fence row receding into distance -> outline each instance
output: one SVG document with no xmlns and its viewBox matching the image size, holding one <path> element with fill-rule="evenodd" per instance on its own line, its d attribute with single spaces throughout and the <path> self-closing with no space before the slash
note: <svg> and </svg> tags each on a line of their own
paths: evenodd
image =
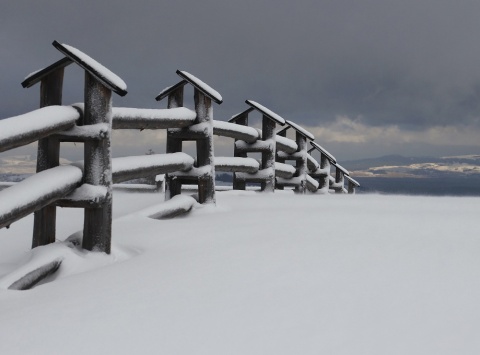
<svg viewBox="0 0 480 355">
<path fill-rule="evenodd" d="M 165 89 L 156 97 L 157 101 L 167 99 L 167 109 L 112 108 L 112 92 L 122 96 L 127 94 L 125 82 L 109 70 L 77 49 L 56 41 L 52 43 L 65 57 L 46 68 L 31 74 L 21 83 L 25 87 L 30 87 L 40 82 L 40 109 L 18 116 L 0 120 L 0 153 L 38 140 L 37 173 L 0 192 L 0 229 L 34 212 L 33 248 L 55 242 L 56 206 L 84 208 L 83 249 L 110 253 L 112 216 L 112 184 L 147 176 L 165 174 L 165 201 L 181 193 L 183 185 L 198 185 L 198 203 L 215 203 L 215 172 L 233 172 L 233 189 L 245 189 L 248 183 L 260 183 L 262 192 L 293 187 L 297 193 L 318 192 L 354 193 L 358 184 L 330 153 L 315 142 L 312 134 L 293 122 L 286 120 L 255 101 L 247 100 L 248 108 L 226 122 L 213 120 L 212 102 L 222 104 L 222 98 L 219 93 L 194 76 L 184 71 L 176 71 L 182 81 Z M 111 129 L 167 129 L 166 154 L 155 154 L 111 159 Z M 62 107 L 62 96 L 64 68 L 73 63 L 79 65 L 85 72 L 84 103 Z M 84 146 L 84 161 L 59 167 L 60 142 L 82 142 Z M 234 138 L 234 157 L 214 157 L 213 135 Z M 184 87 L 188 84 L 194 87 L 194 110 L 183 107 Z M 249 126 L 249 114 L 257 110 L 262 116 L 262 130 Z M 182 141 L 196 141 L 196 159 L 182 152 Z M 287 129 L 294 129 L 296 136 L 295 141 L 286 137 Z M 315 150 L 321 155 L 319 164 L 310 154 Z M 261 160 L 248 157 L 248 153 L 261 153 Z M 335 166 L 335 176 L 330 176 L 331 165 Z M 276 133 L 277 125 L 286 127 Z M 344 186 L 344 179 L 348 180 L 348 191 Z M 296 165 L 286 164 L 285 161 L 294 161 Z"/>
</svg>

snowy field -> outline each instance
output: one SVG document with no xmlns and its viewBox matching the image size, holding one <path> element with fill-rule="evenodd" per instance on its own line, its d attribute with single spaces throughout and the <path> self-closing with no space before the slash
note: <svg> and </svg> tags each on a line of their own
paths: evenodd
<svg viewBox="0 0 480 355">
<path fill-rule="evenodd" d="M 30 251 L 32 215 L 0 231 L 0 354 L 255 354 L 343 354 L 347 355 L 442 354 L 480 354 L 480 246 L 478 209 L 480 198 L 382 196 L 378 195 L 299 195 L 278 191 L 271 196 L 252 192 L 222 192 L 217 194 L 217 208 L 196 206 L 188 217 L 166 220 L 153 220 L 134 212 L 161 202 L 161 194 L 114 192 L 113 254 L 84 253 L 65 241 Z M 63 257 L 63 263 L 55 278 L 29 291 L 6 290 L 13 271 L 53 257 Z M 82 228 L 82 210 L 58 209 L 58 237 L 62 240 Z"/>
</svg>

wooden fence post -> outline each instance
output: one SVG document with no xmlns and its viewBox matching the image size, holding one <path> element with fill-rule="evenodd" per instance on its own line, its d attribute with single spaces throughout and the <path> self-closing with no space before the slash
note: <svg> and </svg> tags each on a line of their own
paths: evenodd
<svg viewBox="0 0 480 355">
<path fill-rule="evenodd" d="M 276 135 L 278 136 L 285 137 L 287 136 L 287 130 L 291 127 L 287 126 L 279 131 Z M 285 163 L 286 161 L 287 160 L 283 158 L 278 156 L 278 152 L 276 150 L 276 161 L 280 163 Z M 282 190 L 284 190 L 284 186 L 276 183 L 275 185 L 275 189 Z"/>
<path fill-rule="evenodd" d="M 32 244 L 32 248 L 55 242 L 56 234 L 56 206 L 52 204 L 34 213 L 34 222 Z M 40 107 L 62 104 L 62 95 L 64 71 L 64 66 L 59 67 L 41 79 L 40 94 Z M 37 163 L 36 172 L 38 173 L 45 170 L 59 165 L 59 156 L 60 144 L 58 140 L 49 137 L 38 140 L 37 157 Z"/>
<path fill-rule="evenodd" d="M 195 87 L 194 92 L 195 111 L 196 111 L 198 123 L 204 123 L 208 125 L 208 136 L 203 139 L 199 139 L 196 141 L 197 151 L 197 168 L 208 167 L 209 171 L 199 177 L 198 183 L 199 203 L 215 203 L 215 173 L 214 158 L 212 109 L 211 98 L 203 93 Z"/>
<path fill-rule="evenodd" d="M 360 185 L 360 183 L 354 179 L 347 175 L 347 176 L 344 177 L 347 179 L 348 183 L 348 193 L 351 194 L 355 194 L 356 187 L 359 187 Z"/>
<path fill-rule="evenodd" d="M 165 178 L 165 200 L 168 200 L 177 195 L 181 193 L 181 181 L 175 177 L 173 177 L 166 173 Z M 180 85 L 173 91 L 168 95 L 168 101 L 167 108 L 170 109 L 174 108 L 183 107 L 184 93 L 184 85 Z M 174 153 L 182 151 L 182 139 L 174 138 L 171 133 L 173 129 L 167 129 L 166 153 Z"/>
<path fill-rule="evenodd" d="M 297 176 L 301 178 L 301 182 L 300 185 L 295 187 L 295 192 L 303 194 L 306 192 L 307 158 L 307 139 L 304 135 L 297 131 L 296 132 L 296 141 L 300 155 L 296 161 L 296 174 L 293 176 Z"/>
<path fill-rule="evenodd" d="M 251 113 L 251 109 L 247 109 L 247 110 L 241 113 L 235 117 L 235 123 L 240 125 L 247 126 L 248 126 L 248 115 L 250 111 Z M 246 188 L 246 181 L 237 179 L 237 174 L 235 171 L 233 174 L 233 189 L 236 190 L 245 190 Z M 247 158 L 248 154 L 245 152 L 240 152 L 234 143 L 234 157 L 238 157 Z M 235 142 L 239 140 L 235 139 Z"/>
<path fill-rule="evenodd" d="M 105 202 L 102 207 L 96 208 L 85 208 L 83 247 L 84 249 L 104 252 L 109 254 L 111 249 L 112 200 L 112 167 L 111 162 L 110 139 L 95 141 L 86 141 L 84 144 L 84 171 L 85 183 L 97 186 L 104 186 L 107 190 Z M 85 95 L 84 124 L 88 125 L 100 123 L 107 123 L 111 132 L 112 103 L 111 102 L 112 90 L 106 87 L 87 71 L 85 71 Z"/>
<path fill-rule="evenodd" d="M 342 186 L 342 188 L 340 189 L 336 189 L 335 193 L 343 193 L 344 175 L 340 168 L 337 165 L 336 170 L 335 182 L 336 184 L 340 183 Z"/>
<path fill-rule="evenodd" d="M 349 179 L 348 184 L 348 193 L 350 194 L 354 194 L 355 192 L 355 186 Z"/>
<path fill-rule="evenodd" d="M 329 179 L 330 173 L 327 173 L 325 176 L 319 178 L 319 190 L 326 188 L 328 193 L 329 185 Z M 325 169 L 329 172 L 330 170 L 330 161 L 325 154 L 321 153 L 320 164 L 320 169 Z"/>
<path fill-rule="evenodd" d="M 261 183 L 261 191 L 274 192 L 275 186 L 275 162 L 276 148 L 275 129 L 277 123 L 264 114 L 262 120 L 262 140 L 272 142 L 271 149 L 262 151 L 262 169 L 272 168 L 273 172 L 272 177 L 264 182 Z"/>
</svg>

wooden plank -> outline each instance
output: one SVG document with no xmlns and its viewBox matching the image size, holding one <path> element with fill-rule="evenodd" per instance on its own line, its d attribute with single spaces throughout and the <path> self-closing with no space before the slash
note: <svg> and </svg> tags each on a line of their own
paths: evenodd
<svg viewBox="0 0 480 355">
<path fill-rule="evenodd" d="M 181 92 L 183 97 L 183 88 L 186 83 L 187 85 L 187 80 L 183 80 L 178 83 L 172 86 L 166 88 L 161 91 L 155 98 L 156 101 L 160 101 L 164 99 L 165 97 L 169 97 L 172 94 L 177 94 L 181 91 L 178 89 L 182 88 Z M 181 107 L 179 106 L 174 106 L 177 107 Z"/>
<path fill-rule="evenodd" d="M 74 62 L 69 58 L 65 57 L 60 60 L 45 68 L 35 72 L 27 76 L 21 84 L 23 88 L 29 88 L 37 83 L 41 81 L 46 77 L 55 72 L 64 68 Z"/>
<path fill-rule="evenodd" d="M 276 123 L 277 123 L 283 126 L 283 124 L 284 126 L 286 121 L 282 117 L 277 114 L 259 103 L 252 100 L 246 100 L 245 103 L 259 111 L 263 116 L 268 118 Z"/>
<path fill-rule="evenodd" d="M 82 57 L 79 56 L 70 49 L 56 41 L 51 44 L 62 53 L 73 61 L 94 77 L 107 88 L 121 96 L 125 96 L 127 94 L 127 90 L 121 87 L 110 78 L 106 73 L 119 79 L 116 75 L 96 61 L 83 53 L 77 49 L 75 49 L 86 57 Z M 84 59 L 88 58 L 90 60 L 88 62 Z"/>
<path fill-rule="evenodd" d="M 223 100 L 220 94 L 215 90 L 195 76 L 185 71 L 176 70 L 176 73 L 185 80 L 189 82 L 195 89 L 199 91 L 206 96 L 211 100 L 218 104 L 222 104 Z"/>
</svg>

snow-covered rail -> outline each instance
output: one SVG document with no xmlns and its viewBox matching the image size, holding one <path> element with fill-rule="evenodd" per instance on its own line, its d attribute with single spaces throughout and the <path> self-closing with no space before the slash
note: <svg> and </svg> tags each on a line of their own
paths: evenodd
<svg viewBox="0 0 480 355">
<path fill-rule="evenodd" d="M 248 143 L 252 143 L 256 141 L 259 137 L 259 132 L 255 129 L 251 127 L 245 126 L 240 125 L 228 122 L 213 120 L 213 134 L 219 136 L 228 137 L 244 141 Z"/>
<path fill-rule="evenodd" d="M 164 154 L 156 154 L 140 156 L 134 156 L 115 158 L 112 161 L 112 174 L 114 183 L 118 183 L 143 177 L 178 171 L 188 171 L 193 167 L 194 159 L 185 153 L 177 152 L 178 153 Z"/>
<path fill-rule="evenodd" d="M 228 157 L 215 157 L 215 167 L 216 171 L 225 172 L 237 172 L 256 173 L 259 169 L 260 165 L 258 161 L 252 158 Z"/>
<path fill-rule="evenodd" d="M 42 208 L 56 201 L 70 193 L 81 184 L 83 176 L 81 169 L 73 166 L 59 166 L 34 175 L 4 190 L 0 191 L 0 228 L 6 227 L 29 214 Z"/>
<path fill-rule="evenodd" d="M 0 152 L 6 151 L 15 148 L 32 143 L 55 133 L 61 132 L 73 127 L 80 116 L 79 112 L 72 107 L 58 106 L 51 106 L 38 109 L 25 114 L 0 120 Z"/>
</svg>

